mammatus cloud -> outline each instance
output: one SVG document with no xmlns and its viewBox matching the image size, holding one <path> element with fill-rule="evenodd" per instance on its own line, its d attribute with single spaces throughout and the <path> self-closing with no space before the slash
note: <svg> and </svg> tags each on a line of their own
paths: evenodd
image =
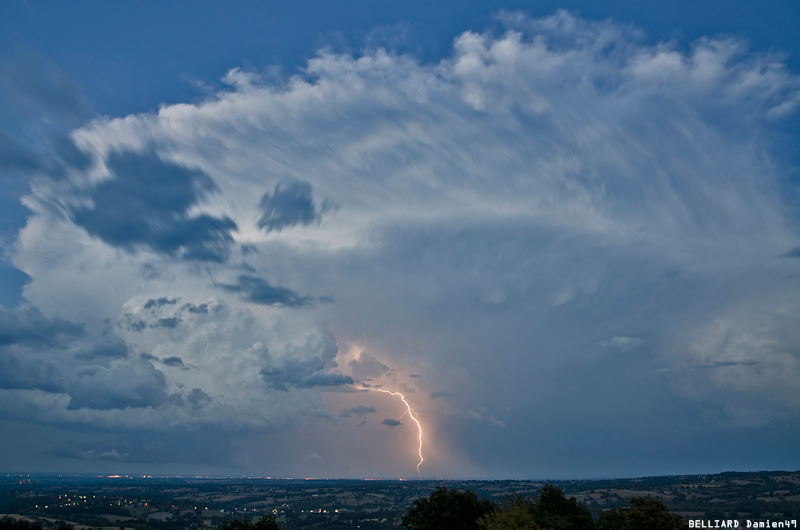
<svg viewBox="0 0 800 530">
<path fill-rule="evenodd" d="M 90 164 L 66 164 L 56 173 L 39 167 L 25 203 L 32 213 L 13 248 L 13 264 L 32 278 L 23 293 L 28 304 L 2 326 L 0 412 L 46 422 L 167 433 L 188 427 L 233 432 L 278 432 L 308 418 L 331 419 L 330 409 L 356 412 L 348 398 L 356 381 L 379 378 L 384 385 L 406 390 L 431 433 L 462 444 L 464 456 L 495 472 L 546 474 L 542 462 L 569 463 L 554 440 L 586 438 L 600 424 L 614 437 L 596 451 L 614 451 L 615 441 L 642 438 L 641 447 L 677 452 L 697 429 L 780 424 L 798 419 L 800 368 L 795 260 L 774 258 L 797 248 L 797 217 L 784 203 L 783 160 L 772 138 L 800 102 L 799 81 L 777 57 L 749 50 L 741 39 L 704 38 L 684 47 L 672 42 L 648 43 L 639 32 L 611 21 L 591 22 L 563 12 L 540 20 L 504 12 L 501 33 L 468 31 L 456 38 L 451 55 L 431 64 L 378 49 L 358 55 L 322 50 L 300 73 L 280 83 L 234 68 L 224 78 L 227 88 L 198 103 L 165 105 L 155 113 L 94 121 L 70 133 L 70 142 Z M 61 453 L 91 457 L 133 454 L 130 448 L 112 443 L 102 446 L 72 445 Z M 369 345 L 348 358 L 338 349 L 342 340 Z M 535 442 L 538 461 L 511 462 Z M 659 421 L 683 425 L 657 438 Z M 486 423 L 505 428 L 503 440 L 487 432 Z M 7 163 L 29 167 L 25 153 Z M 652 461 L 643 449 L 631 461 Z M 602 463 L 608 454 L 587 455 Z"/>
</svg>

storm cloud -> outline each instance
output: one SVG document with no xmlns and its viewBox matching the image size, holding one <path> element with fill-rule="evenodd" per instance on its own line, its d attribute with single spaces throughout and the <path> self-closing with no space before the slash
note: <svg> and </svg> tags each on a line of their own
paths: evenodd
<svg viewBox="0 0 800 530">
<path fill-rule="evenodd" d="M 64 320 L 45 318 L 36 308 L 22 307 L 15 310 L 1 310 L 0 323 L 4 329 L 0 346 L 0 389 L 35 390 L 68 397 L 67 410 L 88 409 L 103 410 L 157 406 L 166 400 L 166 379 L 148 360 L 135 357 L 129 358 L 127 345 L 108 328 L 97 337 L 87 333 L 83 327 Z"/>
<path fill-rule="evenodd" d="M 300 295 L 289 288 L 271 285 L 266 281 L 259 277 L 247 275 L 240 275 L 237 279 L 237 283 L 233 284 L 218 284 L 226 291 L 237 293 L 242 293 L 242 298 L 248 301 L 260 304 L 290 307 L 301 307 L 313 304 L 314 300 L 310 297 Z"/>
<path fill-rule="evenodd" d="M 277 362 L 260 372 L 267 384 L 273 388 L 286 391 L 292 386 L 309 388 L 318 387 L 326 387 L 348 385 L 353 385 L 352 377 L 338 373 L 325 371 L 324 361 L 318 357 L 302 361 L 288 359 Z"/>
<path fill-rule="evenodd" d="M 46 318 L 36 307 L 27 305 L 16 309 L 7 309 L 0 306 L 0 347 L 14 345 L 64 347 L 73 338 L 78 337 L 84 334 L 83 326 L 68 321 L 57 317 L 53 319 Z"/>
<path fill-rule="evenodd" d="M 297 225 L 306 226 L 321 219 L 321 214 L 331 206 L 325 201 L 319 208 L 314 202 L 310 183 L 302 181 L 290 181 L 277 184 L 272 194 L 268 193 L 264 194 L 259 204 L 262 213 L 257 225 L 268 232 L 277 231 Z"/>
<path fill-rule="evenodd" d="M 165 162 L 155 153 L 113 152 L 105 162 L 110 173 L 109 177 L 98 184 L 87 197 L 93 206 L 79 206 L 72 209 L 74 222 L 105 242 L 132 251 L 141 245 L 154 251 L 187 259 L 221 261 L 227 257 L 232 240 L 231 233 L 237 226 L 228 216 L 219 218 L 204 214 L 190 216 L 188 210 L 206 195 L 216 189 L 210 177 L 198 170 L 192 170 L 173 163 Z"/>
<path fill-rule="evenodd" d="M 160 307 L 166 305 L 172 305 L 176 304 L 177 300 L 175 299 L 171 299 L 167 297 L 163 297 L 156 299 L 150 299 L 144 304 L 143 309 L 149 309 L 155 307 Z"/>
<path fill-rule="evenodd" d="M 777 56 L 751 50 L 741 39 L 704 37 L 688 45 L 646 41 L 634 27 L 562 13 L 543 18 L 501 12 L 498 31 L 466 31 L 456 38 L 449 55 L 431 63 L 377 48 L 354 54 L 324 49 L 285 82 L 235 67 L 222 78 L 225 88 L 194 104 L 165 104 L 156 112 L 95 121 L 72 132 L 73 145 L 93 163 L 64 168 L 66 177 L 42 177 L 23 200 L 32 213 L 14 242 L 12 265 L 30 276 L 22 309 L 0 314 L 0 414 L 44 423 L 123 430 L 143 439 L 194 429 L 228 433 L 243 457 L 209 453 L 220 462 L 268 463 L 278 469 L 313 469 L 306 455 L 322 455 L 332 477 L 378 466 L 386 476 L 408 468 L 406 429 L 392 429 L 406 411 L 402 399 L 378 390 L 401 392 L 426 428 L 426 464 L 431 476 L 588 476 L 634 474 L 725 468 L 746 451 L 759 469 L 797 452 L 777 440 L 757 451 L 769 428 L 773 441 L 800 434 L 800 302 L 796 266 L 796 258 L 798 218 L 784 177 L 790 166 L 775 140 L 798 105 L 800 81 Z M 157 443 L 144 455 L 112 438 L 105 443 L 67 443 L 52 454 L 89 461 L 158 461 Z M 375 413 L 387 419 L 357 428 L 330 411 L 344 418 Z"/>
</svg>

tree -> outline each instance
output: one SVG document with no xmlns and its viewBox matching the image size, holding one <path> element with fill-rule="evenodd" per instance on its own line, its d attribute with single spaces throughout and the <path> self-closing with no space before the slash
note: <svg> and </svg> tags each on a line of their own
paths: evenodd
<svg viewBox="0 0 800 530">
<path fill-rule="evenodd" d="M 636 530 L 642 528 L 646 528 L 654 530 L 682 530 L 688 528 L 687 523 L 679 516 L 670 513 L 665 505 L 659 500 L 648 497 L 634 497 L 629 500 L 630 507 L 610 509 L 600 513 L 597 526 L 599 530 Z"/>
<path fill-rule="evenodd" d="M 427 497 L 416 499 L 403 517 L 400 524 L 410 530 L 480 530 L 478 520 L 494 511 L 495 505 L 490 500 L 479 499 L 473 491 L 469 490 L 462 492 L 456 489 L 449 490 L 444 487 L 438 487 Z"/>
<path fill-rule="evenodd" d="M 484 530 L 541 530 L 541 528 L 535 521 L 531 512 L 533 505 L 532 500 L 517 493 L 513 493 L 506 498 L 505 505 L 497 509 L 480 519 L 480 527 Z"/>
<path fill-rule="evenodd" d="M 241 520 L 235 519 L 229 522 L 223 523 L 223 530 L 279 530 L 279 527 L 273 515 L 263 516 L 254 523 L 247 519 Z"/>
<path fill-rule="evenodd" d="M 589 509 L 582 504 L 578 503 L 574 497 L 568 499 L 561 489 L 551 484 L 545 484 L 536 498 L 532 501 L 530 511 L 534 519 L 541 527 L 553 530 L 593 530 L 594 524 Z"/>
<path fill-rule="evenodd" d="M 7 516 L 0 520 L 0 530 L 42 530 L 42 526 L 41 523 L 32 523 L 24 520 L 20 520 L 12 519 Z"/>
</svg>

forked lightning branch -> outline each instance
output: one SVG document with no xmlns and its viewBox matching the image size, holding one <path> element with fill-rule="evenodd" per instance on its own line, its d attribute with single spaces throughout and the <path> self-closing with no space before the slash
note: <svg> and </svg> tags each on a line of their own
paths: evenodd
<svg viewBox="0 0 800 530">
<path fill-rule="evenodd" d="M 379 388 L 359 386 L 359 390 L 375 391 L 399 397 L 405 406 L 407 414 L 416 425 L 418 430 L 418 447 L 417 452 L 419 457 L 419 461 L 416 466 L 417 473 L 421 476 L 420 467 L 424 462 L 423 451 L 423 430 L 422 425 L 417 416 L 414 410 L 409 403 L 404 395 L 400 392 L 394 392 Z"/>
</svg>

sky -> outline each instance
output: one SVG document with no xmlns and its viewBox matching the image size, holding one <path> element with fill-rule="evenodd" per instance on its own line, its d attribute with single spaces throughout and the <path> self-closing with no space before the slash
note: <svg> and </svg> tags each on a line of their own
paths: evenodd
<svg viewBox="0 0 800 530">
<path fill-rule="evenodd" d="M 9 0 L 0 4 L 0 431 L 0 471 L 348 478 L 593 478 L 800 468 L 800 304 L 799 127 L 800 85 L 800 6 L 792 1 L 339 2 L 66 2 Z"/>
</svg>

